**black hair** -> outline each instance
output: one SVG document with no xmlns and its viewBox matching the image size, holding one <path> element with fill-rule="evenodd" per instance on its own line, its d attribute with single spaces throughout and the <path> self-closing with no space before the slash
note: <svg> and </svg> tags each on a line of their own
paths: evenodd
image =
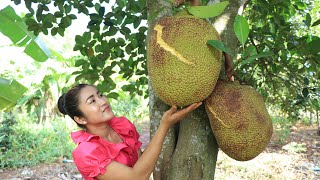
<svg viewBox="0 0 320 180">
<path fill-rule="evenodd" d="M 60 96 L 59 100 L 58 101 L 58 108 L 61 113 L 65 115 L 68 115 L 73 119 L 73 121 L 75 116 L 82 117 L 84 116 L 83 112 L 79 109 L 79 96 L 81 89 L 87 86 L 90 86 L 87 84 L 78 84 L 70 89 L 68 92 Z M 80 128 L 85 128 L 85 126 L 81 124 L 79 124 L 75 121 Z"/>
</svg>

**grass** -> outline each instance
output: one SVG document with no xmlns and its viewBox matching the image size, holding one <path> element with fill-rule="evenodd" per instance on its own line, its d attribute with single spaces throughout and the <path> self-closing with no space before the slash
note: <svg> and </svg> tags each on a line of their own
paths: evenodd
<svg viewBox="0 0 320 180">
<path fill-rule="evenodd" d="M 67 127 L 64 119 L 56 119 L 49 123 L 43 124 L 32 123 L 28 119 L 22 118 L 18 119 L 18 123 L 13 127 L 11 127 L 14 133 L 8 137 L 11 144 L 10 148 L 5 151 L 0 151 L 0 168 L 19 167 L 26 166 L 30 166 L 45 162 L 52 162 L 60 158 L 71 158 L 71 153 L 74 146 L 69 136 L 70 129 Z"/>
</svg>

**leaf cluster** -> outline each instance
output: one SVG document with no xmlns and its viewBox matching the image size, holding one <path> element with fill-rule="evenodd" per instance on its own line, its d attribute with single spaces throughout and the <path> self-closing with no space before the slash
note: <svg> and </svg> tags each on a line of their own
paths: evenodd
<svg viewBox="0 0 320 180">
<path fill-rule="evenodd" d="M 319 31 L 315 30 L 320 23 L 319 17 L 312 14 L 312 8 L 319 6 L 318 2 L 302 0 L 278 1 L 252 0 L 247 3 L 243 16 L 236 16 L 234 30 L 239 40 L 239 54 L 233 56 L 238 58 L 235 63 L 237 76 L 242 82 L 254 86 L 265 97 L 268 103 L 277 105 L 290 115 L 295 116 L 300 109 L 305 108 L 319 110 L 319 87 L 320 72 L 319 64 L 320 54 L 319 42 L 320 44 Z M 122 0 L 117 1 L 113 4 L 107 0 L 101 0 L 97 2 L 86 0 L 64 1 L 60 0 L 52 1 L 25 0 L 25 4 L 31 13 L 26 14 L 26 21 L 28 28 L 36 34 L 41 33 L 54 35 L 58 34 L 63 36 L 65 31 L 78 16 L 74 14 L 74 9 L 79 14 L 87 15 L 90 19 L 87 25 L 88 31 L 75 37 L 76 44 L 74 50 L 80 52 L 85 58 L 78 59 L 75 64 L 80 70 L 72 74 L 77 76 L 76 81 L 86 81 L 93 84 L 97 83 L 100 91 L 111 92 L 117 85 L 114 80 L 116 73 L 120 74 L 122 78 L 127 79 L 129 83 L 122 85 L 122 90 L 129 91 L 132 96 L 136 94 L 148 96 L 147 92 L 143 92 L 143 87 L 147 85 L 146 50 L 146 36 L 147 26 L 146 22 L 147 16 L 145 0 L 141 1 L 130 0 L 126 1 Z M 230 51 L 222 42 L 210 41 L 207 43 L 226 52 Z M 204 17 L 213 12 L 205 13 L 198 11 L 209 7 L 190 8 L 190 11 Z M 110 97 L 117 98 L 118 93 L 110 93 Z M 20 4 L 20 0 L 14 0 L 16 4 Z M 222 9 L 228 4 L 222 4 Z M 58 10 L 53 10 L 52 5 Z"/>
<path fill-rule="evenodd" d="M 146 6 L 145 0 L 140 1 L 134 0 L 125 1 L 121 0 L 117 1 L 113 4 L 110 0 L 101 0 L 97 1 L 83 0 L 68 1 L 58 0 L 55 1 L 25 0 L 25 5 L 29 12 L 25 16 L 29 31 L 33 31 L 35 35 L 42 33 L 47 35 L 50 32 L 52 36 L 59 35 L 64 36 L 65 30 L 69 27 L 78 16 L 75 11 L 79 14 L 83 14 L 91 18 L 87 24 L 87 31 L 80 35 L 75 36 L 75 40 L 76 44 L 73 51 L 78 51 L 85 57 L 76 61 L 75 65 L 81 69 L 73 73 L 76 77 L 77 82 L 84 81 L 88 83 L 96 84 L 100 91 L 109 92 L 116 88 L 114 77 L 117 73 L 127 80 L 131 81 L 130 83 L 122 86 L 122 90 L 129 91 L 131 95 L 139 94 L 147 96 L 147 92 L 141 89 L 147 84 L 146 73 L 147 75 L 146 62 L 146 48 L 145 43 L 147 27 L 146 21 L 147 17 Z M 22 2 L 15 0 L 16 5 Z M 116 98 L 116 93 L 110 96 Z"/>
<path fill-rule="evenodd" d="M 320 60 L 320 52 L 319 43 L 320 45 L 319 31 L 314 31 L 319 23 L 319 17 L 312 19 L 310 14 L 313 8 L 317 4 L 314 2 L 297 0 L 285 1 L 258 1 L 254 0 L 249 2 L 245 10 L 245 16 L 248 20 L 250 27 L 249 39 L 246 43 L 242 43 L 243 50 L 240 58 L 236 63 L 236 70 L 238 75 L 244 82 L 257 88 L 264 96 L 270 104 L 278 104 L 290 117 L 294 118 L 298 115 L 297 112 L 301 109 L 307 108 L 311 111 L 315 110 L 319 110 L 319 100 Z M 256 54 L 265 55 L 257 59 Z"/>
</svg>

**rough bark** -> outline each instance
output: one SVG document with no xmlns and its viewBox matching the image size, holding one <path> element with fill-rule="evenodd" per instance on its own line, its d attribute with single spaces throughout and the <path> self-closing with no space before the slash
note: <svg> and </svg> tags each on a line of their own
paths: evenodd
<svg viewBox="0 0 320 180">
<path fill-rule="evenodd" d="M 192 180 L 197 179 L 212 180 L 214 178 L 218 149 L 216 142 L 211 129 L 208 117 L 205 111 L 204 104 L 200 107 L 182 121 L 180 124 L 170 130 L 164 143 L 160 156 L 153 172 L 154 180 L 183 180 L 188 179 Z M 222 39 L 231 49 L 235 50 L 237 45 L 237 41 L 233 31 L 233 25 L 234 17 L 242 7 L 245 1 L 233 0 L 229 0 L 230 4 L 226 11 L 220 16 L 212 20 L 212 23 L 221 34 Z M 149 95 L 150 99 L 149 103 L 151 126 L 151 138 L 158 127 L 163 113 L 170 107 L 164 103 L 155 95 L 150 82 L 149 83 Z M 172 15 L 172 6 L 173 4 L 166 0 L 159 0 L 157 1 L 147 0 L 148 13 L 149 31 L 160 17 Z M 215 3 L 218 1 L 212 2 L 209 3 Z"/>
<path fill-rule="evenodd" d="M 153 175 L 154 179 L 157 180 L 163 179 L 168 176 L 169 163 L 175 148 L 176 140 L 177 136 L 175 132 L 175 128 L 171 128 L 167 135 L 160 155 L 154 170 Z M 156 96 L 153 89 L 151 84 L 149 80 L 149 100 L 150 122 L 151 120 L 150 129 L 150 137 L 152 138 L 156 130 L 159 126 L 160 121 L 162 116 L 165 111 L 169 109 L 169 106 L 167 105 Z M 149 36 L 151 28 L 152 29 L 154 25 L 160 18 L 164 16 L 168 16 L 172 15 L 172 4 L 165 0 L 154 1 L 152 0 L 147 0 L 148 16 L 148 21 L 149 27 L 148 34 L 146 43 L 148 40 Z"/>
<path fill-rule="evenodd" d="M 218 150 L 218 146 L 213 135 L 210 125 L 208 117 L 205 111 L 204 105 L 196 110 L 181 122 L 179 132 L 177 144 L 172 159 L 168 179 L 171 180 L 190 179 L 188 180 L 203 179 L 213 179 L 214 176 L 217 157 Z"/>
</svg>

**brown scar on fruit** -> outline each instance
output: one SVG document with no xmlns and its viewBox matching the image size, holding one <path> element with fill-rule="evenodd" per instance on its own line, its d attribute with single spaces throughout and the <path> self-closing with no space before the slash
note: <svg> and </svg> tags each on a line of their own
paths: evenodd
<svg viewBox="0 0 320 180">
<path fill-rule="evenodd" d="M 241 94 L 239 92 L 235 91 L 231 92 L 226 96 L 224 100 L 226 105 L 227 105 L 227 107 L 230 113 L 231 112 L 238 112 L 241 107 Z"/>
<path fill-rule="evenodd" d="M 218 120 L 221 124 L 223 127 L 227 128 L 231 128 L 231 127 L 223 122 L 224 121 L 220 119 L 217 115 L 214 110 L 213 111 L 209 105 L 208 107 L 207 107 L 210 112 L 211 112 L 214 117 L 214 119 Z M 208 100 L 206 100 L 206 103 L 208 103 Z"/>
<path fill-rule="evenodd" d="M 181 61 L 185 63 L 190 65 L 194 65 L 194 63 L 189 61 L 179 52 L 172 47 L 168 44 L 162 39 L 162 34 L 163 26 L 159 25 L 156 25 L 154 28 L 154 29 L 157 33 L 156 39 L 158 40 L 156 41 L 160 47 L 161 47 L 165 50 L 169 52 L 176 57 Z"/>
</svg>

